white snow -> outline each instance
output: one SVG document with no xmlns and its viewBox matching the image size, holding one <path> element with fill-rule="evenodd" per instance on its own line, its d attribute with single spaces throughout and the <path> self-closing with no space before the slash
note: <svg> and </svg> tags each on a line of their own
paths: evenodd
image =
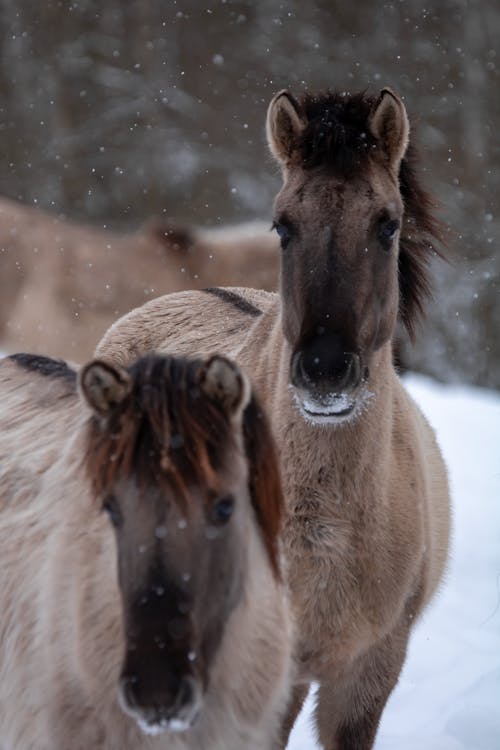
<svg viewBox="0 0 500 750">
<path fill-rule="evenodd" d="M 447 576 L 441 590 L 414 630 L 406 663 L 399 682 L 386 707 L 375 746 L 377 750 L 497 750 L 500 746 L 500 395 L 471 388 L 442 386 L 428 379 L 412 375 L 404 382 L 436 430 L 449 470 L 452 494 L 454 521 L 452 551 Z M 310 695 L 292 734 L 287 750 L 316 750 L 312 720 L 313 700 Z"/>
</svg>

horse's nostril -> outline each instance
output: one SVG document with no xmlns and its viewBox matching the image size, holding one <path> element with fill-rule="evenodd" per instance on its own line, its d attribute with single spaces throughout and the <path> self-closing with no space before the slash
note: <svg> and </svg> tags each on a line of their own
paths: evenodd
<svg viewBox="0 0 500 750">
<path fill-rule="evenodd" d="M 346 379 L 346 384 L 351 387 L 355 387 L 360 384 L 361 378 L 361 364 L 360 355 L 352 353 L 350 356 L 350 362 Z"/>
<path fill-rule="evenodd" d="M 137 706 L 135 691 L 137 685 L 138 679 L 135 675 L 124 675 L 120 681 L 119 689 L 121 701 L 126 708 L 133 709 Z"/>
<path fill-rule="evenodd" d="M 194 684 L 191 678 L 187 677 L 183 677 L 181 681 L 177 698 L 176 703 L 179 708 L 182 707 L 187 706 L 193 703 L 195 699 L 195 693 Z"/>
</svg>

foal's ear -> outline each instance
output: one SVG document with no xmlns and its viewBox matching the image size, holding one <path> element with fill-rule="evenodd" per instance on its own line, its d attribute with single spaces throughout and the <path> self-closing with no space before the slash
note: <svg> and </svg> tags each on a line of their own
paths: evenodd
<svg viewBox="0 0 500 750">
<path fill-rule="evenodd" d="M 383 150 L 392 168 L 397 172 L 400 162 L 406 151 L 409 140 L 409 123 L 405 108 L 399 97 L 389 88 L 383 88 L 369 118 L 369 125 L 371 132 Z"/>
<path fill-rule="evenodd" d="M 120 405 L 129 393 L 131 389 L 130 377 L 126 370 L 118 366 L 114 366 L 102 360 L 94 360 L 83 367 L 79 373 L 79 385 L 80 391 L 87 403 L 94 412 L 102 416 L 108 415 Z"/>
<path fill-rule="evenodd" d="M 304 130 L 307 124 L 307 120 L 300 105 L 292 95 L 286 90 L 282 90 L 274 96 L 268 108 L 266 126 L 268 145 L 276 160 L 284 167 L 288 164 L 296 147 L 298 138 Z"/>
<path fill-rule="evenodd" d="M 232 418 L 239 418 L 250 400 L 251 390 L 248 379 L 236 364 L 230 360 L 220 355 L 214 355 L 207 360 L 201 368 L 199 374 L 199 384 L 202 391 L 211 399 L 219 402 Z"/>
</svg>

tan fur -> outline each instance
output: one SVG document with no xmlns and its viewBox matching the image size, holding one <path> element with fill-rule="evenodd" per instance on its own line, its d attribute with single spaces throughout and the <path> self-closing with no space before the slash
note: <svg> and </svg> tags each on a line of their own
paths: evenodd
<svg viewBox="0 0 500 750">
<path fill-rule="evenodd" d="M 100 337 L 115 319 L 148 300 L 162 294 L 189 288 L 199 289 L 220 284 L 242 284 L 272 290 L 277 286 L 279 251 L 277 239 L 260 223 L 208 230 L 173 227 L 171 231 L 159 221 L 151 221 L 134 234 L 121 234 L 71 222 L 14 201 L 0 197 L 0 347 L 7 351 L 29 351 L 67 358 L 81 363 L 90 357 Z"/>
<path fill-rule="evenodd" d="M 0 361 L 0 612 L 0 747 L 4 750 L 155 750 L 270 750 L 277 722 L 286 702 L 290 680 L 290 625 L 283 588 L 273 574 L 254 522 L 248 527 L 248 573 L 245 593 L 231 615 L 213 669 L 202 712 L 195 727 L 186 733 L 145 736 L 117 704 L 117 684 L 123 652 L 123 634 L 116 571 L 115 542 L 111 526 L 91 495 L 90 484 L 82 470 L 83 426 L 88 414 L 75 394 L 75 386 L 63 380 L 28 372 L 10 360 Z"/>
<path fill-rule="evenodd" d="M 323 170 L 303 132 L 301 106 L 290 96 L 282 108 L 282 94 L 272 102 L 268 119 L 272 150 L 282 162 L 284 184 L 275 205 L 276 225 L 290 228 L 292 239 L 284 248 L 280 295 L 240 288 L 224 298 L 193 291 L 157 299 L 130 313 L 110 329 L 97 349 L 100 357 L 122 364 L 147 351 L 205 354 L 215 349 L 235 359 L 247 371 L 270 415 L 280 452 L 285 495 L 289 514 L 284 532 L 288 581 L 298 629 L 299 674 L 282 735 L 283 748 L 310 681 L 319 681 L 316 719 L 319 738 L 324 750 L 368 750 L 372 748 L 382 710 L 403 666 L 411 627 L 436 590 L 445 570 L 450 534 L 450 503 L 446 469 L 433 431 L 398 379 L 392 364 L 392 343 L 398 312 L 398 237 L 384 247 L 373 227 L 389 209 L 401 225 L 404 210 L 396 173 L 409 136 L 403 105 L 388 91 L 372 104 L 357 96 L 353 105 L 375 115 L 376 140 L 367 152 L 348 132 L 355 149 Z M 325 299 L 317 319 L 342 336 L 368 367 L 360 385 L 368 397 L 354 418 L 339 424 L 308 423 L 297 408 L 289 381 L 294 350 L 310 334 L 303 321 L 317 311 L 320 291 Z M 415 301 L 420 303 L 417 273 L 407 275 Z M 235 302 L 235 294 L 254 306 L 253 312 Z M 310 166 L 300 166 L 303 153 L 310 157 Z M 290 118 L 290 106 L 298 108 L 297 118 Z M 300 146 L 290 157 L 290 143 Z M 338 108 L 343 97 L 332 98 Z M 340 148 L 346 142 L 341 129 Z"/>
<path fill-rule="evenodd" d="M 430 426 L 403 387 L 393 369 L 390 345 L 380 351 L 369 388 L 376 394 L 366 412 L 355 423 L 331 429 L 306 424 L 297 411 L 288 384 L 289 348 L 282 335 L 278 295 L 240 288 L 235 291 L 265 311 L 255 322 L 232 309 L 228 315 L 227 305 L 200 292 L 186 292 L 157 299 L 128 315 L 109 330 L 97 350 L 99 356 L 123 364 L 147 351 L 206 354 L 215 349 L 237 360 L 246 370 L 271 416 L 275 435 L 280 446 L 284 489 L 290 516 L 284 534 L 288 564 L 288 579 L 299 637 L 298 654 L 302 682 L 321 681 L 319 717 L 334 703 L 343 706 L 356 686 L 356 674 L 368 672 L 367 681 L 377 681 L 379 671 L 393 672 L 394 685 L 405 656 L 407 637 L 412 624 L 436 590 L 446 563 L 449 533 L 449 498 L 446 470 Z M 395 652 L 388 649 L 386 642 L 398 644 Z"/>
</svg>

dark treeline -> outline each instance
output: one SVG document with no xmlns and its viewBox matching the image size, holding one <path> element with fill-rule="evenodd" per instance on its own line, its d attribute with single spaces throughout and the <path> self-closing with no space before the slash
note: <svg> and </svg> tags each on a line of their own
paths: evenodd
<svg viewBox="0 0 500 750">
<path fill-rule="evenodd" d="M 201 2 L 197 0 L 86 0 L 36 3 L 29 0 L 0 0 L 0 193 L 77 218 L 127 228 L 150 216 L 163 214 L 197 224 L 215 224 L 258 217 L 271 219 L 271 204 L 280 179 L 266 149 L 263 126 L 267 104 L 274 91 L 287 86 L 298 93 L 305 88 L 376 89 L 389 84 L 404 97 L 421 147 L 427 185 L 440 200 L 447 229 L 449 263 L 436 262 L 435 297 L 415 348 L 405 347 L 405 361 L 446 381 L 466 381 L 500 388 L 500 256 L 497 250 L 498 226 L 499 158 L 495 143 L 499 123 L 498 70 L 495 42 L 500 35 L 500 11 L 497 3 L 479 0 L 445 0 L 432 4 L 418 0 L 380 4 L 370 2 L 249 0 Z"/>
</svg>

